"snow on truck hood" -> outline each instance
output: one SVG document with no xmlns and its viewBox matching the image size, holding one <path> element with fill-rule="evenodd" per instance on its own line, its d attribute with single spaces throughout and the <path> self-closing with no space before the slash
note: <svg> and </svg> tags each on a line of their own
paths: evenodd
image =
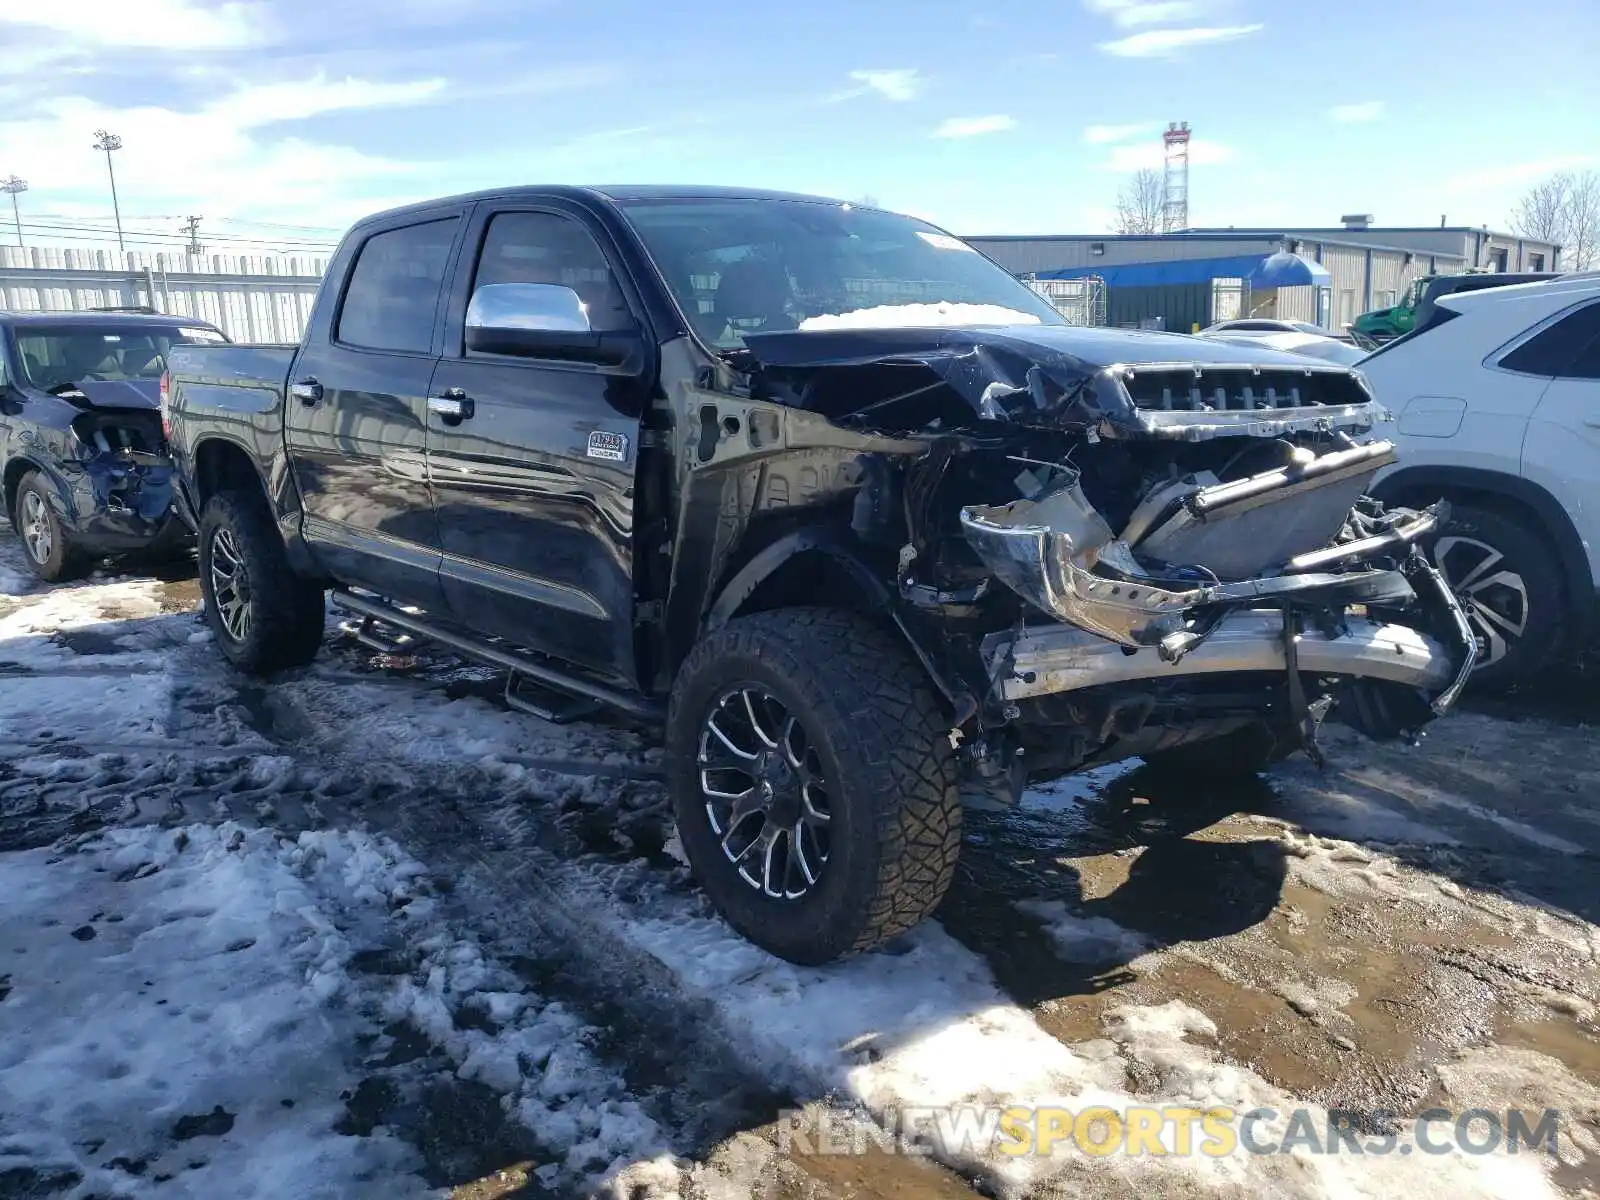
<svg viewBox="0 0 1600 1200">
<path fill-rule="evenodd" d="M 884 305 L 837 314 L 826 314 L 803 319 L 797 328 L 802 332 L 819 330 L 1037 325 L 1042 323 L 1038 316 L 998 305 L 938 302 Z"/>
</svg>

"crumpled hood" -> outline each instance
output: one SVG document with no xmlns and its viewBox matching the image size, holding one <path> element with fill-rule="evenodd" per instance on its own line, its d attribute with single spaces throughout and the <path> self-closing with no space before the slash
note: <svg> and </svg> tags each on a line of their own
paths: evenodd
<svg viewBox="0 0 1600 1200">
<path fill-rule="evenodd" d="M 850 372 L 889 366 L 923 368 L 955 394 L 980 421 L 1001 421 L 1096 436 L 1196 440 L 1229 434 L 1274 438 L 1296 429 L 1327 428 L 1356 431 L 1370 428 L 1378 413 L 1363 380 L 1349 368 L 1296 354 L 1180 334 L 1050 325 L 1015 325 L 776 332 L 747 334 L 743 368 L 752 371 L 757 391 L 776 386 L 803 397 L 811 383 L 831 375 L 842 380 L 834 395 L 859 395 L 873 419 L 906 430 L 950 426 L 920 397 L 930 390 L 909 379 L 900 395 L 871 394 L 867 379 L 856 389 L 847 378 Z M 850 416 L 835 400 L 834 412 Z"/>
<path fill-rule="evenodd" d="M 1085 373 L 1116 364 L 1138 365 L 1161 362 L 1254 365 L 1292 369 L 1306 365 L 1299 356 L 1174 333 L 1037 324 L 1033 325 L 863 329 L 752 333 L 745 336 L 746 346 L 764 365 L 792 367 L 834 365 L 963 353 L 979 347 L 1012 352 L 1047 366 L 1073 367 Z"/>
<path fill-rule="evenodd" d="M 72 389 L 59 389 L 51 393 L 71 402 L 97 409 L 155 409 L 159 407 L 159 379 L 133 379 L 129 380 L 82 380 L 75 383 Z"/>
</svg>

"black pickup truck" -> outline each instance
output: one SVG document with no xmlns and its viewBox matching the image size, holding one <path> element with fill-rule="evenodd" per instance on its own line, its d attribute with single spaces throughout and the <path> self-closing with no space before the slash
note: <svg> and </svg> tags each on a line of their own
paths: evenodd
<svg viewBox="0 0 1600 1200">
<path fill-rule="evenodd" d="M 305 665 L 323 637 L 324 594 L 387 633 L 432 638 L 508 669 L 507 701 L 558 721 L 602 705 L 664 727 L 679 835 L 698 881 L 734 926 L 774 954 L 813 964 L 879 944 L 930 913 L 952 879 L 963 804 L 1012 805 L 1026 784 L 1129 755 L 1192 772 L 1249 772 L 1314 741 L 1329 713 L 1376 736 L 1409 735 L 1451 704 L 1476 654 L 1459 606 L 1412 544 L 1436 526 L 1437 510 L 1383 509 L 1362 494 L 1395 449 L 1365 436 L 1383 416 L 1357 372 L 1330 364 L 1178 335 L 1069 327 L 1045 300 L 958 239 L 921 221 L 827 199 L 715 189 L 529 187 L 445 199 L 371 217 L 350 231 L 334 258 L 301 347 L 175 347 L 165 407 L 184 511 L 198 529 L 205 608 L 223 655 L 250 673 Z"/>
</svg>

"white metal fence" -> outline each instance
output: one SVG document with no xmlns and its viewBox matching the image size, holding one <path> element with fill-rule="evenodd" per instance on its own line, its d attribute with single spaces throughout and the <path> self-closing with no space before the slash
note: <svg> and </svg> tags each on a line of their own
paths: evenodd
<svg viewBox="0 0 1600 1200">
<path fill-rule="evenodd" d="M 148 306 L 162 312 L 195 317 L 217 325 L 236 341 L 298 342 L 328 259 L 315 256 L 275 256 L 146 254 L 47 247 L 0 247 L 0 309 L 18 311 L 82 311 L 96 308 Z"/>
<path fill-rule="evenodd" d="M 1033 290 L 1051 303 L 1069 324 L 1090 327 L 1104 326 L 1107 321 L 1107 299 L 1105 282 L 1100 276 L 1092 276 L 1068 279 L 1040 279 L 1031 275 L 1025 275 L 1020 278 Z"/>
</svg>

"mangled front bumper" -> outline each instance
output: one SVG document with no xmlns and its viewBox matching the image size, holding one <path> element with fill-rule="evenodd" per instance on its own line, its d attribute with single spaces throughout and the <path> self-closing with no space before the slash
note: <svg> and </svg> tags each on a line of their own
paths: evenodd
<svg viewBox="0 0 1600 1200">
<path fill-rule="evenodd" d="M 86 460 L 64 462 L 57 468 L 66 490 L 64 520 L 74 543 L 92 552 L 113 553 L 140 550 L 170 533 L 176 521 L 173 504 L 177 476 L 170 460 L 158 454 L 103 454 Z"/>
<path fill-rule="evenodd" d="M 1475 663 L 1477 648 L 1457 599 L 1411 544 L 1438 527 L 1441 507 L 1400 515 L 1367 536 L 1337 541 L 1353 500 L 1376 469 L 1394 456 L 1387 442 L 1342 450 L 1227 484 L 1192 485 L 1169 497 L 1155 491 L 1117 538 L 1073 477 L 1043 495 L 1001 506 L 967 507 L 960 515 L 966 539 L 996 578 L 1061 625 L 1032 625 L 990 636 L 983 648 L 996 694 L 1007 701 L 1105 684 L 1246 672 L 1296 673 L 1380 680 L 1424 691 L 1435 715 L 1450 707 Z M 1353 604 L 1389 611 L 1428 611 L 1427 629 L 1343 616 Z M 1273 565 L 1249 578 L 1221 578 L 1205 561 L 1231 564 L 1235 575 L 1267 558 Z M 1325 628 L 1301 630 L 1290 612 L 1338 614 Z M 1151 546 L 1186 555 L 1181 563 L 1147 557 Z M 1194 586 L 1173 587 L 1171 578 L 1210 576 Z M 1405 560 L 1404 570 L 1371 566 L 1376 559 Z"/>
</svg>

